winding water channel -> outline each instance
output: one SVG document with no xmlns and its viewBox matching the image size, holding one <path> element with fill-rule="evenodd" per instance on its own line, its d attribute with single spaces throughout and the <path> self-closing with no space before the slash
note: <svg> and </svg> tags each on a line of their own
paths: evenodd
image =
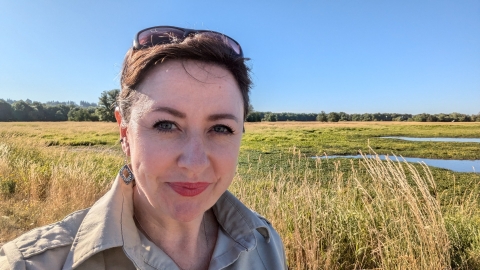
<svg viewBox="0 0 480 270">
<path fill-rule="evenodd" d="M 433 159 L 424 158 L 404 157 L 405 158 L 398 157 L 399 162 L 405 160 L 405 161 L 414 163 L 423 162 L 429 166 L 447 169 L 457 172 L 469 172 L 480 173 L 480 160 L 455 160 Z M 424 138 L 402 137 L 382 137 L 380 138 L 395 139 L 411 141 L 421 141 L 444 142 L 461 142 L 480 143 L 480 138 Z M 335 155 L 327 157 L 323 156 L 319 158 L 362 158 L 362 155 L 352 155 L 344 156 Z M 386 160 L 387 157 L 384 155 L 379 155 L 380 160 Z M 396 161 L 394 157 L 390 156 L 389 158 L 394 161 Z M 367 158 L 375 157 L 370 155 L 366 155 Z M 480 144 L 479 146 L 479 152 L 480 150 Z"/>
<path fill-rule="evenodd" d="M 404 158 L 408 162 L 416 163 L 420 162 L 424 162 L 425 164 L 429 166 L 447 169 L 457 172 L 471 172 L 480 173 L 480 160 L 449 160 L 437 159 L 419 158 L 403 157 L 405 158 L 398 157 L 398 161 L 403 161 Z M 362 158 L 362 155 L 354 155 L 342 156 L 335 155 L 327 157 L 323 156 L 319 158 Z M 379 155 L 380 160 L 386 160 L 386 155 Z M 395 157 L 389 156 L 389 159 L 396 161 Z M 367 158 L 371 158 L 375 156 L 366 155 Z"/>
<path fill-rule="evenodd" d="M 420 141 L 425 142 L 423 141 L 432 142 L 467 142 L 480 143 L 480 138 L 431 138 L 417 138 L 411 137 L 391 136 L 387 136 L 385 137 L 379 137 L 382 138 L 391 139 L 395 139 L 411 141 Z"/>
</svg>

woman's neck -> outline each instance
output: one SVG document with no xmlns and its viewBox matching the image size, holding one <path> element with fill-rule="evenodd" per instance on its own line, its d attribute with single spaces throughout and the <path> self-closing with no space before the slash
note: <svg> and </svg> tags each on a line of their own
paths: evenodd
<svg viewBox="0 0 480 270">
<path fill-rule="evenodd" d="M 142 231 L 146 237 L 165 252 L 182 269 L 207 269 L 216 243 L 218 228 L 218 224 L 213 212 L 209 210 L 195 219 L 187 222 L 182 222 L 166 218 L 159 216 L 149 204 L 145 205 L 134 191 L 134 218 L 138 229 Z"/>
</svg>

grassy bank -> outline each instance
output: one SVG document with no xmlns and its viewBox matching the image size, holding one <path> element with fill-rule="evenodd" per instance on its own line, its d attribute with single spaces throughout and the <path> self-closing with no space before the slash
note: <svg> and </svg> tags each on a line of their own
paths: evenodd
<svg viewBox="0 0 480 270">
<path fill-rule="evenodd" d="M 479 157 L 479 144 L 437 143 L 417 143 L 378 139 L 379 136 L 454 137 L 474 137 L 480 134 L 480 124 L 359 123 L 337 124 L 313 123 L 247 123 L 240 157 L 237 176 L 230 190 L 251 208 L 264 215 L 272 222 L 284 241 L 290 267 L 294 269 L 449 269 L 480 269 L 480 174 L 459 173 L 403 163 L 382 162 L 378 160 L 325 160 L 308 158 L 317 154 L 355 154 L 360 150 L 367 153 L 373 150 L 380 154 L 394 153 L 406 156 L 465 159 Z M 122 163 L 116 125 L 104 123 L 0 123 L 0 242 L 7 241 L 32 228 L 58 220 L 74 210 L 88 207 L 105 192 Z"/>
<path fill-rule="evenodd" d="M 282 151 L 286 152 L 293 145 L 307 155 L 349 155 L 358 154 L 358 151 L 368 152 L 370 147 L 380 154 L 393 154 L 412 157 L 451 159 L 480 159 L 480 152 L 476 143 L 413 142 L 379 138 L 383 136 L 437 137 L 461 137 L 465 138 L 480 137 L 480 123 L 425 123 L 403 122 L 343 122 L 333 123 L 311 122 L 284 122 L 278 123 L 263 122 L 259 123 L 247 123 L 242 148 L 246 150 L 257 150 L 266 153 Z"/>
</svg>

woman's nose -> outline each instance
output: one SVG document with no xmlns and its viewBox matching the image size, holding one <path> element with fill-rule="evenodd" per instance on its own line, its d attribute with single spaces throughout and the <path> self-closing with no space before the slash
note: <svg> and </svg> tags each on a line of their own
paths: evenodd
<svg viewBox="0 0 480 270">
<path fill-rule="evenodd" d="M 210 164 L 205 145 L 201 137 L 199 136 L 190 136 L 186 141 L 183 147 L 182 152 L 179 158 L 178 163 L 179 167 L 187 169 L 190 173 L 195 174 L 199 174 L 207 168 Z"/>
</svg>

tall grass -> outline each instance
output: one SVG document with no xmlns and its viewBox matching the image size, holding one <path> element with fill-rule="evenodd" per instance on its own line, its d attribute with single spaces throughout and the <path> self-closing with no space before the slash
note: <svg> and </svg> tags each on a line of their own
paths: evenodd
<svg viewBox="0 0 480 270">
<path fill-rule="evenodd" d="M 32 228 L 59 220 L 69 213 L 73 211 L 91 206 L 107 189 L 114 173 L 113 168 L 118 168 L 122 160 L 104 152 L 72 152 L 64 148 L 53 149 L 42 146 L 27 145 L 16 142 L 11 143 L 0 142 L 0 242 L 11 239 L 15 236 Z"/>
<path fill-rule="evenodd" d="M 230 188 L 246 205 L 265 216 L 282 236 L 290 269 L 480 269 L 480 181 L 475 181 L 447 193 L 440 190 L 428 167 L 375 159 L 350 160 L 312 159 L 301 154 L 299 150 L 293 148 L 287 153 L 265 154 L 249 151 L 242 151 L 237 174 Z M 109 187 L 111 182 L 122 163 L 122 155 L 118 145 L 108 140 L 107 146 L 96 147 L 50 146 L 41 139 L 29 139 L 28 134 L 10 136 L 0 139 L 0 242 L 5 242 L 32 228 L 59 220 L 72 211 L 91 206 Z M 62 142 L 61 135 L 56 136 Z"/>
<path fill-rule="evenodd" d="M 474 223 L 480 217 L 478 195 L 473 191 L 464 197 L 461 204 L 449 203 L 442 208 L 440 202 L 442 194 L 437 193 L 436 186 L 428 167 L 422 165 L 419 170 L 410 164 L 364 157 L 361 161 L 351 161 L 349 172 L 341 169 L 347 164 L 341 164 L 339 160 L 329 160 L 316 159 L 313 167 L 304 156 L 294 150 L 294 154 L 283 158 L 289 167 L 277 167 L 267 172 L 261 169 L 268 164 L 262 164 L 262 157 L 252 161 L 251 166 L 247 169 L 250 173 L 239 174 L 230 188 L 241 200 L 258 212 L 265 214 L 283 238 L 290 266 L 294 269 L 474 269 L 480 268 L 479 251 L 480 223 Z M 455 248 L 456 240 L 460 248 Z M 330 163 L 329 167 L 321 163 Z M 463 205 L 464 211 L 458 211 Z"/>
</svg>

